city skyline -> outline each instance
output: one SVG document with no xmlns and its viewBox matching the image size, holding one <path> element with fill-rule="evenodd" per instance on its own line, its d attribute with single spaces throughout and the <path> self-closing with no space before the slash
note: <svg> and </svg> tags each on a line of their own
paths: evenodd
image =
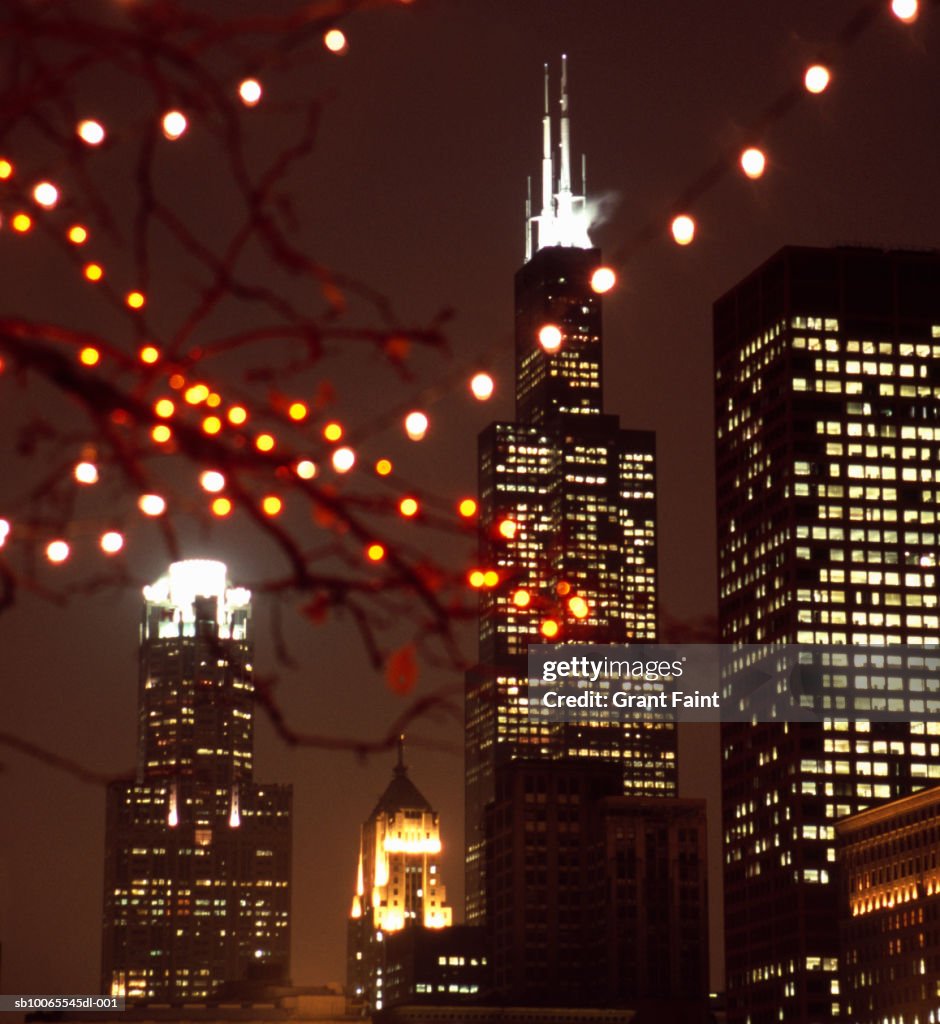
<svg viewBox="0 0 940 1024">
<path fill-rule="evenodd" d="M 605 5 L 577 18 L 555 4 L 538 25 L 545 38 L 533 55 L 531 13 L 509 5 L 492 32 L 493 10 L 458 5 L 455 19 L 416 3 L 401 22 L 378 15 L 350 27 L 351 54 L 319 83 L 337 92 L 323 144 L 322 185 L 342 200 L 322 220 L 337 262 L 361 266 L 418 312 L 450 300 L 457 307 L 454 348 L 475 354 L 501 338 L 504 358 L 497 375 L 500 417 L 507 413 L 510 334 L 507 281 L 521 257 L 522 187 L 539 136 L 522 137 L 540 104 L 538 68 L 564 50 L 570 54 L 573 116 L 598 192 L 621 191 L 622 200 L 597 239 L 607 253 L 679 191 L 765 100 L 774 96 L 817 42 L 822 46 L 858 5 L 841 3 L 826 11 L 779 3 L 759 18 L 740 3 L 723 6 L 687 33 L 677 4 L 643 17 Z M 826 244 L 863 234 L 891 246 L 935 246 L 940 233 L 930 201 L 937 160 L 929 141 L 934 20 L 928 10 L 912 30 L 886 22 L 851 54 L 819 108 L 800 108 L 771 139 L 767 179 L 753 184 L 730 178 L 699 210 L 700 237 L 688 251 L 676 249 L 665 234 L 621 275 L 621 288 L 608 300 L 612 409 L 627 423 L 656 429 L 660 437 L 662 590 L 667 615 L 684 622 L 713 611 L 710 445 L 709 302 L 787 241 Z M 126 771 L 134 759 L 131 745 L 119 739 L 133 718 L 135 598 L 91 596 L 61 613 L 25 594 L 0 623 L 11 678 L 31 680 L 28 694 L 6 686 L 2 720 L 18 733 L 109 775 Z M 30 862 L 45 877 L 62 874 L 81 892 L 99 885 L 102 791 L 11 751 L 4 753 L 0 797 L 23 826 L 3 860 L 3 916 L 17 936 L 4 932 L 4 981 L 40 991 L 47 982 L 83 990 L 98 976 L 82 942 L 95 946 L 95 895 L 76 908 L 78 938 L 38 936 L 30 912 L 50 903 L 38 881 L 12 882 Z M 312 923 L 295 937 L 294 971 L 302 980 L 340 978 L 350 849 L 361 815 L 386 775 L 382 757 L 360 766 L 345 754 L 303 753 L 282 748 L 263 725 L 259 755 L 265 777 L 297 780 L 302 786 L 304 859 L 318 868 L 300 880 L 299 905 L 309 906 Z M 309 636 L 289 613 L 288 648 L 304 669 L 277 668 L 276 627 L 264 620 L 259 664 L 281 675 L 285 707 L 299 727 L 330 734 L 380 736 L 402 705 L 374 676 L 344 629 Z M 459 880 L 459 727 L 433 726 L 427 734 L 450 745 L 452 753 L 415 750 L 415 769 L 454 835 L 447 878 Z M 441 428 L 432 451 L 442 489 L 459 494 L 473 487 L 473 433 L 495 415 L 486 408 L 465 415 L 474 424 Z M 188 554 L 209 554 L 227 561 L 238 579 L 253 580 L 266 555 L 225 534 L 208 543 L 187 540 Z M 391 169 L 381 196 L 357 211 L 359 195 L 368 195 L 375 154 L 401 146 L 403 165 Z M 462 119 L 486 145 L 452 155 L 451 132 Z M 329 791 L 337 779 L 351 779 L 350 810 L 334 808 Z M 79 837 L 73 859 L 59 859 L 66 827 Z M 501 83 L 480 80 L 481 59 L 499 67 Z M 162 556 L 153 551 L 137 576 L 155 577 Z M 390 86 L 379 103 L 365 82 L 373 75 Z M 311 823 L 326 821 L 335 840 L 317 842 Z M 342 670 L 349 681 L 341 696 L 324 682 Z M 337 126 L 365 118 L 361 135 L 352 140 Z M 406 261 L 399 242 L 406 228 L 417 233 Z M 314 936 L 326 919 L 337 921 L 333 938 Z M 345 188 L 338 184 L 347 167 L 362 167 Z M 441 99 L 429 100 L 426 81 L 440 82 Z M 347 880 L 333 899 L 327 879 Z M 689 764 L 710 764 L 713 748 Z M 455 192 L 470 218 L 452 209 Z"/>
</svg>

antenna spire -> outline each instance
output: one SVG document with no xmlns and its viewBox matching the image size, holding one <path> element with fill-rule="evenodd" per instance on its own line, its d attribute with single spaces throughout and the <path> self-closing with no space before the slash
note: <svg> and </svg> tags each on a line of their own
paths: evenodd
<svg viewBox="0 0 940 1024">
<path fill-rule="evenodd" d="M 394 771 L 395 775 L 401 775 L 406 773 L 406 767 L 404 761 L 404 734 L 402 733 L 398 735 L 397 746 L 397 762 Z"/>
</svg>

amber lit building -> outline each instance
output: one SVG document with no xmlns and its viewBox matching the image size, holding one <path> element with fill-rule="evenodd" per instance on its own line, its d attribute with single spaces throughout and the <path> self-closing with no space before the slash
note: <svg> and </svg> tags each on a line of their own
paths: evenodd
<svg viewBox="0 0 940 1024">
<path fill-rule="evenodd" d="M 836 825 L 841 886 L 841 992 L 846 1018 L 856 1024 L 883 1024 L 884 1019 L 903 1024 L 936 1024 L 940 1019 L 940 787 L 933 788 L 884 804 L 843 820 Z"/>
<path fill-rule="evenodd" d="M 528 645 L 551 642 L 619 643 L 656 638 L 656 495 L 655 438 L 651 432 L 622 430 L 616 417 L 603 412 L 602 292 L 611 285 L 603 272 L 601 254 L 588 240 L 589 215 L 585 198 L 572 194 L 566 83 L 562 71 L 559 164 L 555 165 L 546 82 L 541 212 L 528 218 L 527 259 L 515 277 L 515 421 L 491 424 L 479 437 L 480 568 L 497 582 L 481 587 L 478 667 L 468 674 L 466 693 L 466 783 L 467 921 L 482 922 L 487 914 L 483 825 L 487 805 L 495 796 L 495 767 L 516 758 L 598 758 L 618 764 L 626 793 L 674 796 L 677 782 L 675 729 L 668 723 L 651 729 L 612 718 L 590 729 L 541 721 L 526 700 Z"/>
<path fill-rule="evenodd" d="M 815 249 L 785 247 L 716 303 L 714 308 L 720 636 L 726 643 L 832 645 L 937 644 L 940 640 L 937 564 L 940 440 L 940 254 L 854 248 Z M 734 1024 L 793 1024 L 846 1019 L 839 992 L 835 821 L 881 802 L 903 796 L 940 778 L 940 723 L 852 720 L 849 715 L 815 724 L 722 725 L 723 816 L 728 1020 Z"/>
<path fill-rule="evenodd" d="M 381 1010 L 388 1005 L 387 976 L 392 961 L 400 972 L 416 959 L 404 945 L 390 961 L 387 950 L 388 938 L 410 928 L 434 931 L 450 928 L 454 919 L 440 872 L 442 841 L 438 814 L 408 776 L 401 743 L 392 779 L 361 829 L 356 882 L 348 926 L 347 981 L 350 998 L 367 1006 L 371 1010 Z M 404 979 L 398 975 L 394 981 L 395 992 L 408 992 L 413 972 Z"/>
<path fill-rule="evenodd" d="M 288 976 L 291 845 L 291 786 L 253 782 L 253 700 L 250 593 L 229 584 L 223 563 L 195 560 L 174 563 L 164 577 L 146 589 L 141 631 L 138 712 L 138 760 L 136 781 L 110 784 L 107 795 L 102 970 L 102 991 L 139 1001 L 180 1003 L 217 997 L 224 985 L 250 977 L 285 980 Z"/>
</svg>

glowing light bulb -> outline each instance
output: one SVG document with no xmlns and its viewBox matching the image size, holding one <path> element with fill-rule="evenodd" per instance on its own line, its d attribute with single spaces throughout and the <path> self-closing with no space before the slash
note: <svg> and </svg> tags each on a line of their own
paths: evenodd
<svg viewBox="0 0 940 1024">
<path fill-rule="evenodd" d="M 11 220 L 11 224 L 14 230 L 19 233 L 26 233 L 32 228 L 32 221 L 28 214 L 20 212 L 13 216 Z"/>
<path fill-rule="evenodd" d="M 507 518 L 501 521 L 498 526 L 498 533 L 505 539 L 513 539 L 517 530 L 517 524 L 514 520 Z"/>
<path fill-rule="evenodd" d="M 512 599 L 513 604 L 517 607 L 521 608 L 525 608 L 529 606 L 531 602 L 531 596 L 528 590 L 521 588 L 514 592 Z"/>
<path fill-rule="evenodd" d="M 4 545 L 11 532 L 12 527 L 8 520 L 0 518 L 0 548 Z"/>
<path fill-rule="evenodd" d="M 210 507 L 214 515 L 218 517 L 223 518 L 231 514 L 233 507 L 231 500 L 226 497 L 217 497 L 212 502 Z"/>
<path fill-rule="evenodd" d="M 148 345 L 142 347 L 139 352 L 139 357 L 142 362 L 149 365 L 156 363 L 160 357 L 160 351 L 154 346 Z"/>
<path fill-rule="evenodd" d="M 162 444 L 168 442 L 172 436 L 172 432 L 170 428 L 164 424 L 159 424 L 154 426 L 151 432 L 151 436 L 155 443 Z"/>
<path fill-rule="evenodd" d="M 538 339 L 539 343 L 544 350 L 549 353 L 554 353 L 560 348 L 563 340 L 563 335 L 561 330 L 556 324 L 545 324 L 538 330 Z"/>
<path fill-rule="evenodd" d="M 478 507 L 477 502 L 471 498 L 463 498 L 458 505 L 458 511 L 461 517 L 466 518 L 471 518 L 476 515 Z"/>
<path fill-rule="evenodd" d="M 213 470 L 207 470 L 200 474 L 199 480 L 200 484 L 204 490 L 210 493 L 217 493 L 224 489 L 226 484 L 225 476 L 221 472 Z"/>
<path fill-rule="evenodd" d="M 683 214 L 674 218 L 671 224 L 671 230 L 673 237 L 677 244 L 685 246 L 691 243 L 694 237 L 695 231 L 695 222 L 691 216 Z"/>
<path fill-rule="evenodd" d="M 273 436 L 267 433 L 259 434 L 255 441 L 255 446 L 260 452 L 267 453 L 273 450 L 276 442 Z"/>
<path fill-rule="evenodd" d="M 380 476 L 387 476 L 392 472 L 393 466 L 390 460 L 384 458 L 378 460 L 375 465 L 375 472 Z"/>
<path fill-rule="evenodd" d="M 575 595 L 568 600 L 568 608 L 570 612 L 575 618 L 580 619 L 587 617 L 589 611 L 589 607 L 587 601 L 579 595 Z"/>
<path fill-rule="evenodd" d="M 103 268 L 98 263 L 88 263 L 83 269 L 83 274 L 86 279 L 91 282 L 95 282 L 99 281 L 103 278 L 104 274 Z"/>
<path fill-rule="evenodd" d="M 79 122 L 76 127 L 76 131 L 78 135 L 87 145 L 94 146 L 100 145 L 105 139 L 105 129 L 98 121 L 90 119 L 86 119 Z"/>
<path fill-rule="evenodd" d="M 84 244 L 88 238 L 88 231 L 83 225 L 73 225 L 69 230 L 67 234 L 68 239 L 72 244 L 79 245 Z"/>
<path fill-rule="evenodd" d="M 919 5 L 918 0 L 892 0 L 891 5 L 891 10 L 894 16 L 899 20 L 905 23 L 911 23 L 917 18 L 919 10 Z"/>
<path fill-rule="evenodd" d="M 324 33 L 323 42 L 327 49 L 334 53 L 339 54 L 345 53 L 348 48 L 347 40 L 345 34 L 339 28 L 333 28 Z"/>
<path fill-rule="evenodd" d="M 89 367 L 95 366 L 100 360 L 100 353 L 95 347 L 87 346 L 80 350 L 79 359 L 82 364 Z"/>
<path fill-rule="evenodd" d="M 33 197 L 36 203 L 46 209 L 51 209 L 55 207 L 59 198 L 59 193 L 57 188 L 51 183 L 46 180 L 37 184 L 33 190 Z"/>
<path fill-rule="evenodd" d="M 543 636 L 549 639 L 553 638 L 558 635 L 560 627 L 556 620 L 550 618 L 545 620 L 541 623 L 540 630 Z"/>
<path fill-rule="evenodd" d="M 247 410 L 243 407 L 239 406 L 232 406 L 227 413 L 227 418 L 232 425 L 238 426 L 244 424 L 248 418 Z"/>
<path fill-rule="evenodd" d="M 356 460 L 355 452 L 350 447 L 340 447 L 333 452 L 332 457 L 332 464 L 336 472 L 345 473 L 352 469 Z"/>
<path fill-rule="evenodd" d="M 404 424 L 405 430 L 409 438 L 414 441 L 421 441 L 425 436 L 429 426 L 429 420 L 425 413 L 416 410 L 411 412 L 405 417 Z"/>
<path fill-rule="evenodd" d="M 477 569 L 472 571 L 468 574 L 468 581 L 471 587 L 478 589 L 484 585 L 485 575 L 482 571 Z"/>
<path fill-rule="evenodd" d="M 300 422 L 308 416 L 308 408 L 304 402 L 296 401 L 290 404 L 288 408 L 288 414 L 289 418 L 296 422 Z"/>
<path fill-rule="evenodd" d="M 410 518 L 416 515 L 419 509 L 419 505 L 416 499 L 412 497 L 403 497 L 399 504 L 399 511 L 403 517 Z"/>
<path fill-rule="evenodd" d="M 133 309 L 141 309 L 145 304 L 145 297 L 140 291 L 131 291 L 126 295 L 125 300 L 127 306 Z"/>
<path fill-rule="evenodd" d="M 201 425 L 204 433 L 211 436 L 218 434 L 221 430 L 223 425 L 221 420 L 218 416 L 212 415 L 204 418 Z"/>
<path fill-rule="evenodd" d="M 273 517 L 279 515 L 283 509 L 283 503 L 281 499 L 274 495 L 267 495 L 262 499 L 261 506 L 264 513 L 269 516 Z"/>
<path fill-rule="evenodd" d="M 828 86 L 831 79 L 830 71 L 823 65 L 815 64 L 807 68 L 804 77 L 804 85 L 808 92 L 815 94 L 821 94 Z"/>
<path fill-rule="evenodd" d="M 604 266 L 596 269 L 591 276 L 590 285 L 593 291 L 598 294 L 603 294 L 611 290 L 615 285 L 617 280 L 616 274 L 612 268 Z"/>
<path fill-rule="evenodd" d="M 238 91 L 240 98 L 245 105 L 251 107 L 255 106 L 260 101 L 262 94 L 262 88 L 259 82 L 253 78 L 246 78 L 240 83 Z"/>
<path fill-rule="evenodd" d="M 164 498 L 156 494 L 143 494 L 138 501 L 138 506 L 141 512 L 147 516 L 156 517 L 162 515 L 166 510 L 166 503 Z"/>
<path fill-rule="evenodd" d="M 184 114 L 177 110 L 171 110 L 165 114 L 162 120 L 162 127 L 163 133 L 168 140 L 177 140 L 186 130 L 188 125 L 187 120 Z"/>
<path fill-rule="evenodd" d="M 489 373 L 479 372 L 472 377 L 470 383 L 470 388 L 471 392 L 476 399 L 480 401 L 486 401 L 491 397 L 494 391 L 494 382 L 492 377 Z"/>
<path fill-rule="evenodd" d="M 386 550 L 382 544 L 376 542 L 368 546 L 366 550 L 366 554 L 369 560 L 375 562 L 383 560 L 386 554 Z"/>
<path fill-rule="evenodd" d="M 342 425 L 337 422 L 333 421 L 326 424 L 323 429 L 323 435 L 326 440 L 330 442 L 335 442 L 341 439 L 344 431 Z"/>
<path fill-rule="evenodd" d="M 99 478 L 97 467 L 92 462 L 83 461 L 76 465 L 73 472 L 76 481 L 85 485 L 91 485 L 96 483 Z"/>
<path fill-rule="evenodd" d="M 317 470 L 315 463 L 308 459 L 304 459 L 297 462 L 295 466 L 295 473 L 300 479 L 307 480 L 313 479 L 316 476 Z"/>
<path fill-rule="evenodd" d="M 766 165 L 766 157 L 761 149 L 754 147 L 746 148 L 741 154 L 740 159 L 740 165 L 744 173 L 748 178 L 757 179 L 763 175 Z"/>
<path fill-rule="evenodd" d="M 161 418 L 169 418 L 174 414 L 175 408 L 174 402 L 168 398 L 161 398 L 156 401 L 153 406 L 155 414 Z"/>
<path fill-rule="evenodd" d="M 10 161 L 6 159 L 0 159 L 0 180 L 7 180 L 12 176 L 14 167 Z"/>
<path fill-rule="evenodd" d="M 483 582 L 484 586 L 491 588 L 497 586 L 500 580 L 499 575 L 495 570 L 488 570 L 484 572 L 484 578 Z"/>
<path fill-rule="evenodd" d="M 67 560 L 70 554 L 70 548 L 67 542 L 63 540 L 53 540 L 46 546 L 46 556 L 49 561 L 55 564 L 59 564 Z"/>
<path fill-rule="evenodd" d="M 123 536 L 120 532 L 114 531 L 107 531 L 100 537 L 99 544 L 102 551 L 106 554 L 112 555 L 118 553 L 123 549 L 125 541 Z"/>
<path fill-rule="evenodd" d="M 196 384 L 186 389 L 184 393 L 184 399 L 188 404 L 195 405 L 202 403 L 207 399 L 210 393 L 208 387 L 204 384 Z"/>
</svg>

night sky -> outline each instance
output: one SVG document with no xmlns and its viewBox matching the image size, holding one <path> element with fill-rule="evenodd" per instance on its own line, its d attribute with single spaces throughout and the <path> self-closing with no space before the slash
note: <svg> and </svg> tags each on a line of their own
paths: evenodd
<svg viewBox="0 0 940 1024">
<path fill-rule="evenodd" d="M 833 43 L 860 4 L 855 0 L 631 0 L 417 0 L 347 18 L 348 54 L 315 60 L 289 84 L 325 101 L 318 146 L 292 180 L 294 210 L 312 254 L 390 296 L 403 323 L 423 324 L 447 307 L 450 356 L 421 356 L 418 381 L 396 385 L 377 364 L 344 352 L 322 369 L 337 381 L 337 415 L 353 424 L 374 419 L 376 394 L 404 402 L 482 358 L 497 377 L 497 396 L 485 407 L 472 402 L 461 384 L 429 406 L 433 429 L 422 446 L 401 443 L 395 430 L 369 436 L 369 453 L 391 455 L 414 486 L 451 499 L 476 490 L 475 435 L 492 418 L 511 418 L 512 276 L 522 259 L 525 180 L 539 175 L 542 65 L 568 53 L 574 154 L 587 153 L 588 193 L 605 197 L 608 216 L 592 238 L 617 263 L 622 283 L 605 304 L 606 403 L 626 427 L 656 429 L 659 444 L 661 601 L 671 618 L 694 623 L 715 607 L 710 303 L 784 244 L 862 244 L 923 248 L 940 246 L 940 59 L 940 12 L 925 10 L 914 25 L 902 25 L 883 10 L 857 42 L 842 51 Z M 0 747 L 0 984 L 5 993 L 97 992 L 104 821 L 104 789 Z M 0 618 L 0 726 L 102 773 L 126 773 L 135 759 L 138 591 L 128 589 L 58 605 L 25 593 Z M 389 778 L 394 757 L 286 749 L 263 720 L 257 727 L 255 778 L 294 783 L 293 980 L 301 985 L 339 981 L 344 977 L 345 921 L 353 886 L 359 826 Z M 339 736 L 380 737 L 403 705 L 368 664 L 352 624 L 337 619 L 315 628 L 289 602 L 255 601 L 256 671 L 279 675 L 279 698 L 296 728 Z M 456 719 L 440 719 L 414 728 L 443 749 L 408 749 L 413 779 L 442 815 L 445 883 L 458 908 L 462 889 L 462 728 Z M 93 293 L 58 284 L 59 266 L 0 231 L 0 314 L 25 313 L 51 321 L 83 318 Z M 769 166 L 761 181 L 749 182 L 734 168 L 691 207 L 699 226 L 694 245 L 680 250 L 668 236 L 668 210 L 721 154 L 757 141 L 765 147 Z M 237 584 L 271 574 L 274 553 L 243 526 L 225 523 L 210 533 L 188 537 L 186 555 L 223 559 Z M 833 82 L 825 95 L 802 99 L 757 140 L 746 131 L 771 103 L 800 81 L 806 64 L 832 53 Z M 715 795 L 718 763 L 715 731 L 701 727 L 683 738 L 682 795 Z M 196 212 L 212 185 L 195 130 L 172 157 L 181 203 Z M 9 453 L 12 431 L 39 399 L 0 376 L 0 466 L 24 468 Z M 136 578 L 156 579 L 169 559 L 148 537 L 129 537 L 128 559 Z M 447 565 L 468 565 L 470 544 L 443 534 L 432 548 Z M 417 693 L 461 681 L 455 668 L 423 667 Z M 19 493 L 22 481 L 8 471 L 0 477 L 0 516 Z M 273 624 L 279 618 L 293 666 L 277 662 Z M 276 113 L 259 131 L 260 144 L 282 145 Z M 474 656 L 473 628 L 461 631 L 466 658 Z M 643 242 L 645 226 L 659 216 L 662 231 Z M 709 805 L 716 863 L 718 806 Z"/>
</svg>

